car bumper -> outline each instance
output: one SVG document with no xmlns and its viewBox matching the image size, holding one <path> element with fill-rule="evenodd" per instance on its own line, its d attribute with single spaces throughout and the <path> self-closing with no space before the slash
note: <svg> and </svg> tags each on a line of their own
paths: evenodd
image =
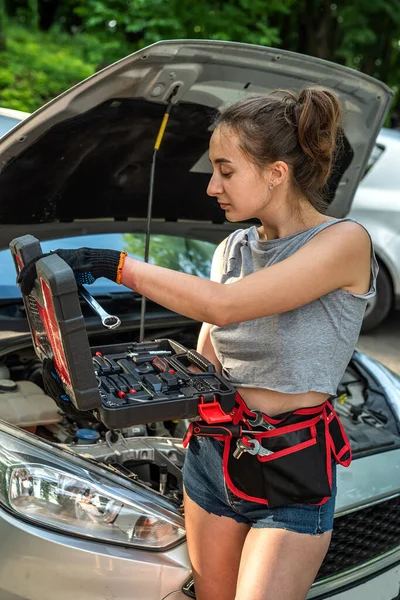
<svg viewBox="0 0 400 600">
<path fill-rule="evenodd" d="M 336 593 L 326 595 L 312 596 L 316 600 L 399 600 L 400 596 L 400 565 L 396 565 L 390 569 L 363 582 L 359 581 L 356 586 L 349 586 L 344 588 Z"/>
<path fill-rule="evenodd" d="M 167 552 L 148 552 L 103 544 L 64 536 L 29 525 L 0 510 L 0 600 L 54 600 L 55 594 L 58 600 L 154 600 L 161 600 L 167 596 L 171 600 L 188 600 L 188 596 L 182 592 L 182 587 L 190 578 L 190 564 L 185 543 Z M 315 600 L 395 600 L 399 598 L 400 572 L 400 551 L 398 550 L 351 572 L 313 586 L 308 598 Z"/>
<path fill-rule="evenodd" d="M 181 587 L 190 575 L 190 565 L 185 543 L 167 552 L 152 552 L 120 547 L 68 537 L 31 526 L 14 518 L 0 509 L 0 600 L 7 600 L 79 600 L 161 600 L 168 595 L 168 600 L 188 600 L 181 591 Z"/>
</svg>

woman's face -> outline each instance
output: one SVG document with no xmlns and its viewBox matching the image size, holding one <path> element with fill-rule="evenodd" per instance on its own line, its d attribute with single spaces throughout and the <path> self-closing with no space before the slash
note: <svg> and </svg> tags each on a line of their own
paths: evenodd
<svg viewBox="0 0 400 600">
<path fill-rule="evenodd" d="M 259 216 L 268 203 L 270 196 L 268 188 L 269 183 L 268 178 L 269 172 L 267 168 L 261 173 L 242 151 L 239 146 L 239 137 L 227 127 L 219 126 L 213 133 L 210 142 L 210 157 L 213 167 L 213 174 L 207 188 L 207 194 L 216 198 L 221 207 L 225 211 L 226 219 L 233 222 L 241 221 Z"/>
</svg>

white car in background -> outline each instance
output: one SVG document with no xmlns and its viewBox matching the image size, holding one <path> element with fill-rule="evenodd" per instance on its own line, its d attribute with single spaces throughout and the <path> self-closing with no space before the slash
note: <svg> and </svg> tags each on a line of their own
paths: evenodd
<svg viewBox="0 0 400 600">
<path fill-rule="evenodd" d="M 370 157 L 366 172 L 358 187 L 349 216 L 357 220 L 366 227 L 372 238 L 380 267 L 380 271 L 377 282 L 377 293 L 367 306 L 363 327 L 363 331 L 371 330 L 380 324 L 392 308 L 400 309 L 400 129 L 390 129 L 382 128 Z"/>
</svg>

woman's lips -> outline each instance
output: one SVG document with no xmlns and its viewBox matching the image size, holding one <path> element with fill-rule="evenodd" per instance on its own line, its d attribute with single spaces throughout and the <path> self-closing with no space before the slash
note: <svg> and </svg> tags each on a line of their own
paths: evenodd
<svg viewBox="0 0 400 600">
<path fill-rule="evenodd" d="M 221 209 L 225 210 L 226 208 L 227 206 L 228 208 L 229 204 L 219 203 L 221 208 Z"/>
</svg>

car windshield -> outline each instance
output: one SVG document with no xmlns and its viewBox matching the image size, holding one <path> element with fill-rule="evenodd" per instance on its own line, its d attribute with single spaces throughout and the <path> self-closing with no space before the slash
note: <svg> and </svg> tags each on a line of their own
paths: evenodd
<svg viewBox="0 0 400 600">
<path fill-rule="evenodd" d="M 150 242 L 149 262 L 161 266 L 207 278 L 209 276 L 212 256 L 217 244 L 182 237 L 165 235 L 151 235 Z M 40 242 L 44 254 L 61 247 L 66 249 L 84 247 L 113 249 L 126 251 L 130 256 L 140 259 L 144 259 L 145 239 L 145 234 L 113 233 L 80 236 Z M 14 264 L 9 250 L 2 250 L 0 254 L 0 298 L 7 299 L 16 298 L 21 296 L 19 289 L 15 282 L 16 276 Z M 90 286 L 90 292 L 94 295 L 127 291 L 126 287 L 118 285 L 102 277 Z"/>
<path fill-rule="evenodd" d="M 0 115 L 0 137 L 2 136 L 20 122 L 20 119 L 15 118 L 3 115 Z"/>
</svg>

